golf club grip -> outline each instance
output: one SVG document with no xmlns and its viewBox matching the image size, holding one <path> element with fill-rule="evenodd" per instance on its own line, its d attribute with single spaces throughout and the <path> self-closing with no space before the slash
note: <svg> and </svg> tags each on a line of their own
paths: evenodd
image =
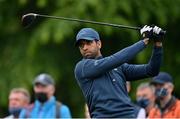
<svg viewBox="0 0 180 119">
<path fill-rule="evenodd" d="M 165 30 L 161 30 L 160 33 L 160 35 L 165 35 L 166 33 L 166 31 Z"/>
</svg>

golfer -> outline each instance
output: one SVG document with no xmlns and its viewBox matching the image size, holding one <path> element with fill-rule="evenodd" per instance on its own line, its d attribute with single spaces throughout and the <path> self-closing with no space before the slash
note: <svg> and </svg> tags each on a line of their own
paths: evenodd
<svg viewBox="0 0 180 119">
<path fill-rule="evenodd" d="M 158 26 L 153 27 L 145 25 L 140 31 L 143 36 L 143 39 L 132 45 L 119 51 L 116 53 L 107 57 L 103 57 L 100 50 L 102 45 L 101 46 L 101 41 L 98 32 L 91 28 L 84 28 L 80 30 L 76 37 L 76 46 L 78 46 L 81 54 L 84 58 L 76 64 L 75 71 L 75 77 L 83 93 L 87 103 L 90 113 L 91 118 L 136 118 L 137 108 L 135 108 L 130 99 L 126 87 L 126 81 L 133 81 L 149 77 L 156 76 L 159 72 L 160 67 L 162 58 L 162 44 L 161 40 L 162 38 L 160 34 L 161 28 L 157 27 Z M 153 52 L 148 64 L 138 65 L 130 64 L 126 63 L 133 58 L 144 49 L 145 49 L 151 40 L 154 43 Z M 153 39 L 157 37 L 159 39 Z"/>
</svg>

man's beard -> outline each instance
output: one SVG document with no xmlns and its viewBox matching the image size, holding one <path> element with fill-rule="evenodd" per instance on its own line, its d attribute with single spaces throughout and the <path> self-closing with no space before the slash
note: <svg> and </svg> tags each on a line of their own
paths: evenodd
<svg viewBox="0 0 180 119">
<path fill-rule="evenodd" d="M 95 59 L 97 57 L 94 55 L 83 55 L 83 58 L 88 59 Z"/>
<path fill-rule="evenodd" d="M 82 54 L 83 58 L 88 59 L 95 59 L 97 56 L 97 52 L 85 52 Z"/>
</svg>

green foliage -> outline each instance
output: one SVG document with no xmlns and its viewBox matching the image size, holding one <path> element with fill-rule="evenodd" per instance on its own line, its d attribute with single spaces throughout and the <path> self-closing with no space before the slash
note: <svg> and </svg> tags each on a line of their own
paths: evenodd
<svg viewBox="0 0 180 119">
<path fill-rule="evenodd" d="M 179 89 L 180 85 L 178 70 L 180 66 L 179 44 L 180 43 L 178 30 L 180 26 L 179 20 L 180 2 L 179 0 L 140 0 L 136 1 L 118 0 L 38 0 L 37 1 L 31 0 L 15 0 L 17 1 L 9 0 L 0 0 L 0 55 L 0 77 L 1 75 L 0 84 L 1 89 L 0 108 L 0 115 L 4 115 L 7 111 L 8 95 L 11 88 L 21 86 L 30 89 L 32 88 L 32 81 L 36 75 L 42 72 L 48 72 L 55 78 L 57 85 L 56 84 L 57 89 L 56 96 L 71 108 L 74 117 L 83 117 L 84 101 L 82 94 L 74 78 L 74 67 L 77 61 L 80 60 L 80 55 L 78 49 L 74 47 L 74 42 L 76 34 L 81 27 L 92 27 L 98 30 L 101 35 L 101 39 L 103 40 L 103 54 L 107 56 L 119 50 L 120 49 L 133 43 L 140 39 L 139 33 L 135 31 L 102 26 L 57 20 L 38 18 L 32 26 L 25 30 L 21 25 L 21 16 L 26 13 L 31 12 L 52 15 L 76 18 L 113 23 L 136 26 L 142 26 L 146 24 L 156 24 L 168 31 L 164 43 L 164 60 L 162 70 L 167 71 L 172 74 L 175 80 L 176 91 Z M 152 48 L 148 48 L 135 58 L 131 63 L 146 63 L 150 56 Z"/>
</svg>

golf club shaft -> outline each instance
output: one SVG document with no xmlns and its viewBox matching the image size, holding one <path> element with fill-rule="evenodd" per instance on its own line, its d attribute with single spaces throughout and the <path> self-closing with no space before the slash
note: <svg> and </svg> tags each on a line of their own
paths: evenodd
<svg viewBox="0 0 180 119">
<path fill-rule="evenodd" d="M 99 22 L 87 20 L 76 19 L 74 18 L 69 18 L 56 16 L 52 16 L 46 15 L 36 14 L 36 17 L 43 17 L 57 19 L 65 20 L 69 21 L 73 21 L 86 23 L 95 24 L 106 26 L 110 26 L 120 28 L 132 29 L 136 30 L 140 30 L 142 28 L 138 27 L 135 27 L 123 25 L 115 24 L 107 23 L 103 22 Z"/>
</svg>

